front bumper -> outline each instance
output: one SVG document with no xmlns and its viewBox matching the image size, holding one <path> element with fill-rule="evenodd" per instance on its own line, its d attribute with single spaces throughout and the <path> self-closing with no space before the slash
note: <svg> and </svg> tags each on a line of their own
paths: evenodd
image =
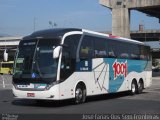
<svg viewBox="0 0 160 120">
<path fill-rule="evenodd" d="M 52 87 L 48 90 L 40 91 L 28 91 L 20 90 L 16 89 L 13 85 L 12 91 L 15 98 L 26 99 L 32 99 L 47 100 L 59 100 L 59 87 L 60 86 L 56 85 Z"/>
</svg>

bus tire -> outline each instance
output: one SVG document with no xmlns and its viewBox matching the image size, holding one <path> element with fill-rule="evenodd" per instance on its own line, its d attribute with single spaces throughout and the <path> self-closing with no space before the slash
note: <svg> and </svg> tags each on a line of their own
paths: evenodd
<svg viewBox="0 0 160 120">
<path fill-rule="evenodd" d="M 84 103 L 86 100 L 86 88 L 83 86 L 79 84 L 78 84 L 75 91 L 75 103 L 77 104 Z"/>
<path fill-rule="evenodd" d="M 137 93 L 138 89 L 138 88 L 137 84 L 135 80 L 133 80 L 131 84 L 131 95 L 135 95 Z"/>
<path fill-rule="evenodd" d="M 144 84 L 143 86 L 143 81 L 141 79 L 138 83 L 138 94 L 141 94 L 143 92 Z"/>
<path fill-rule="evenodd" d="M 35 100 L 36 104 L 41 105 L 43 105 L 49 101 L 45 100 Z"/>
</svg>

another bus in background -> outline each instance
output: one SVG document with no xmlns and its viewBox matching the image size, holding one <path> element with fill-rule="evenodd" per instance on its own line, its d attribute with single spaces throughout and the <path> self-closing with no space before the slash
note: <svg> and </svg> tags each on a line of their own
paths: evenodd
<svg viewBox="0 0 160 120">
<path fill-rule="evenodd" d="M 13 67 L 14 61 L 10 61 L 6 62 L 2 61 L 1 63 L 0 61 L 0 74 L 12 74 L 13 70 Z"/>
</svg>

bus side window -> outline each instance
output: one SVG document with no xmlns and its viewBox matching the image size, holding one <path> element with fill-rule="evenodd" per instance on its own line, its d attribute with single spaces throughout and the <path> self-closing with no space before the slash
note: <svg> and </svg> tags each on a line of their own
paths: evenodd
<svg viewBox="0 0 160 120">
<path fill-rule="evenodd" d="M 117 56 L 116 50 L 117 48 L 117 43 L 115 41 L 111 40 L 109 40 L 108 45 L 108 57 L 111 58 L 116 58 Z"/>
<path fill-rule="evenodd" d="M 64 46 L 62 50 L 62 59 L 61 64 L 60 75 L 60 79 L 63 80 L 67 79 L 75 70 L 76 68 L 76 55 L 79 42 L 81 35 L 70 35 L 72 36 L 68 36 L 64 41 L 64 45 L 65 44 L 68 46 L 66 47 Z"/>
<path fill-rule="evenodd" d="M 80 53 L 80 59 L 89 59 L 94 58 L 94 47 L 93 46 L 94 42 L 94 38 L 90 36 L 84 36 L 83 40 L 81 45 L 79 55 Z"/>
<path fill-rule="evenodd" d="M 149 52 L 151 51 L 148 51 L 147 47 L 143 46 L 140 46 L 140 59 L 143 60 L 149 60 Z"/>
<path fill-rule="evenodd" d="M 125 42 L 120 42 L 118 46 L 119 46 L 117 51 L 119 51 L 119 58 L 124 59 L 129 59 L 130 55 L 129 44 Z"/>
<path fill-rule="evenodd" d="M 114 51 L 112 50 L 108 52 L 108 57 L 111 58 L 115 58 L 116 57 Z"/>
<path fill-rule="evenodd" d="M 87 46 L 84 47 L 83 45 L 80 51 L 81 53 L 80 54 L 81 58 L 87 58 L 89 56 L 89 52 L 92 50 Z"/>
<path fill-rule="evenodd" d="M 130 44 L 130 48 L 135 48 L 133 49 L 129 49 L 131 50 L 130 52 L 131 56 L 130 54 L 130 59 L 139 60 L 140 58 L 140 49 L 139 45 L 135 44 Z"/>
<path fill-rule="evenodd" d="M 95 51 L 94 49 L 95 54 L 95 58 L 105 58 L 109 55 L 107 54 L 108 52 L 107 44 L 106 41 L 108 41 L 104 38 L 96 37 L 95 40 L 95 44 L 94 42 L 95 46 Z"/>
<path fill-rule="evenodd" d="M 129 58 L 129 57 L 128 53 L 121 53 L 120 58 L 124 58 L 125 59 Z"/>
</svg>

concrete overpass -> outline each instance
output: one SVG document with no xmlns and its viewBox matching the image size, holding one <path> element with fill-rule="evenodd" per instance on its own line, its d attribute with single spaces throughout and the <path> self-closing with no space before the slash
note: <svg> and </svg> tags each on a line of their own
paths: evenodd
<svg viewBox="0 0 160 120">
<path fill-rule="evenodd" d="M 7 48 L 13 47 L 18 45 L 20 40 L 22 39 L 22 36 L 18 36 L 20 37 L 0 37 L 0 48 L 1 50 Z"/>
<path fill-rule="evenodd" d="M 152 54 L 152 58 L 154 62 L 154 59 L 160 59 L 160 30 L 144 30 L 142 31 L 131 31 L 131 38 L 139 41 L 144 42 L 150 46 L 151 48 Z"/>
<path fill-rule="evenodd" d="M 9 59 L 10 61 L 14 59 L 14 56 L 17 45 L 18 47 L 19 42 L 22 38 L 22 36 L 18 36 L 20 37 L 0 37 L 0 61 L 4 60 L 3 59 L 3 53 L 6 48 L 9 49 L 10 49 L 9 52 Z"/>
<path fill-rule="evenodd" d="M 131 31 L 131 35 L 130 33 L 131 38 L 142 42 L 147 42 L 160 41 L 160 30 L 144 30 L 140 31 L 138 30 L 136 31 Z"/>
<path fill-rule="evenodd" d="M 160 0 L 99 0 L 100 4 L 111 9 L 112 11 L 112 34 L 115 35 L 124 37 L 129 38 L 130 38 L 130 10 L 134 10 L 133 9 L 140 11 L 149 15 L 149 16 L 153 16 L 159 18 L 160 20 Z"/>
</svg>

